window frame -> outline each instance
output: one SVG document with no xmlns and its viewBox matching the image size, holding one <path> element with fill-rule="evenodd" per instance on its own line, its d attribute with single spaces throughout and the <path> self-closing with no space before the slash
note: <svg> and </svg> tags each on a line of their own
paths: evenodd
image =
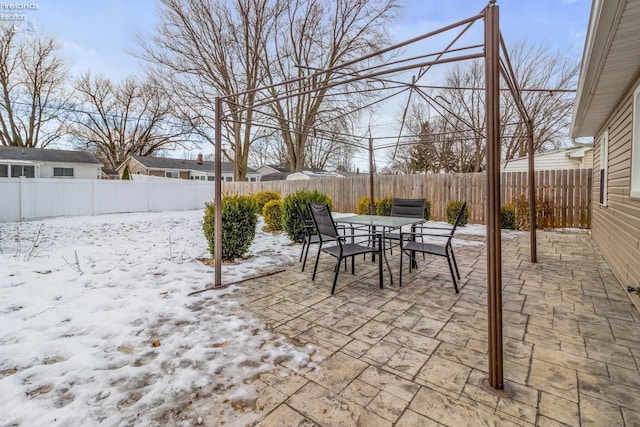
<svg viewBox="0 0 640 427">
<path fill-rule="evenodd" d="M 28 178 L 35 178 L 35 175 L 36 171 L 35 166 L 31 165 L 15 164 L 10 164 L 9 173 L 10 177 L 15 178 L 23 177 Z M 30 168 L 28 169 L 32 170 L 32 174 L 33 175 L 29 176 L 25 173 L 25 168 Z M 14 171 L 13 173 L 14 168 L 18 168 L 19 167 L 20 168 L 20 172 L 18 175 L 14 175 Z"/>
<path fill-rule="evenodd" d="M 178 179 L 180 178 L 180 174 L 179 171 L 169 170 L 165 170 L 165 178 Z"/>
<path fill-rule="evenodd" d="M 56 178 L 72 178 L 75 176 L 74 173 L 74 168 L 72 167 L 53 167 L 53 177 Z M 62 174 L 58 175 L 56 173 L 57 170 L 62 172 Z M 70 171 L 72 173 L 69 175 L 64 173 Z"/>
<path fill-rule="evenodd" d="M 603 134 L 600 138 L 600 165 L 599 172 L 600 170 L 599 185 L 599 204 L 602 206 L 608 206 L 608 166 L 609 142 L 608 129 L 606 129 Z"/>
<path fill-rule="evenodd" d="M 635 89 L 632 100 L 632 124 L 630 164 L 630 197 L 640 199 L 640 83 Z"/>
</svg>

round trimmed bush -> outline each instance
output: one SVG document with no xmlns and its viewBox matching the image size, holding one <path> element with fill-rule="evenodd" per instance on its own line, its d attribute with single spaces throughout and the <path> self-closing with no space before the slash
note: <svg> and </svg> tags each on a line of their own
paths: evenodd
<svg viewBox="0 0 640 427">
<path fill-rule="evenodd" d="M 432 207 L 431 202 L 425 199 L 424 215 L 424 219 L 428 221 L 429 220 L 431 219 Z"/>
<path fill-rule="evenodd" d="M 245 255 L 255 236 L 257 221 L 257 214 L 255 208 L 255 199 L 251 196 L 245 196 L 231 195 L 223 198 L 221 207 L 222 219 L 222 259 L 226 261 L 232 261 Z M 203 225 L 203 230 L 208 242 L 209 250 L 212 257 L 215 257 L 215 207 L 214 203 L 206 203 Z"/>
<path fill-rule="evenodd" d="M 300 190 L 295 193 L 291 193 L 284 198 L 283 205 L 283 220 L 282 227 L 292 241 L 297 242 L 302 242 L 304 237 L 304 226 L 295 208 L 296 201 L 306 215 L 306 203 L 327 204 L 331 207 L 331 200 L 329 196 L 316 190 L 310 191 Z"/>
<path fill-rule="evenodd" d="M 448 203 L 447 208 L 446 215 L 448 223 L 453 225 L 455 222 L 459 212 L 463 205 L 462 201 L 453 200 Z M 460 221 L 459 226 L 465 226 L 468 222 L 470 213 L 468 208 L 466 208 L 461 217 Z"/>
<path fill-rule="evenodd" d="M 356 207 L 356 214 L 361 215 L 366 215 L 370 214 L 370 200 L 371 200 L 370 196 L 363 196 L 358 199 Z M 377 200 L 374 200 L 374 213 L 375 215 L 376 208 Z"/>
<path fill-rule="evenodd" d="M 255 201 L 258 214 L 262 214 L 264 206 L 266 205 L 266 203 L 272 200 L 281 200 L 281 195 L 277 192 L 268 190 L 270 191 L 257 192 L 253 197 Z"/>
<path fill-rule="evenodd" d="M 516 229 L 516 210 L 515 205 L 511 204 L 506 204 L 501 207 L 501 229 L 514 230 Z"/>
<path fill-rule="evenodd" d="M 388 196 L 386 197 L 378 200 L 376 204 L 376 215 L 389 216 L 390 216 L 393 203 L 393 198 L 392 196 Z"/>
<path fill-rule="evenodd" d="M 264 219 L 268 231 L 282 231 L 283 203 L 281 199 L 273 199 L 266 202 L 262 210 L 262 215 Z"/>
</svg>

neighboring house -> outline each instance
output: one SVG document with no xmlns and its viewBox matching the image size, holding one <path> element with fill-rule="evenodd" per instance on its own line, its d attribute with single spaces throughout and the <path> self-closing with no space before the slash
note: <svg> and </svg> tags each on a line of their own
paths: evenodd
<svg viewBox="0 0 640 427">
<path fill-rule="evenodd" d="M 8 177 L 45 178 L 80 179 L 96 179 L 100 177 L 102 164 L 90 152 L 7 146 L 0 146 L 0 178 Z"/>
<path fill-rule="evenodd" d="M 593 147 L 590 143 L 589 145 L 575 146 L 537 154 L 534 157 L 534 166 L 535 170 L 581 169 L 588 169 L 593 167 Z M 510 160 L 501 164 L 501 170 L 504 172 L 517 172 L 528 171 L 528 155 L 520 158 Z"/>
<path fill-rule="evenodd" d="M 291 166 L 262 165 L 255 170 L 261 175 L 261 181 L 288 180 L 313 179 L 326 178 L 351 176 L 344 173 L 332 172 L 320 169 L 303 168 L 303 172 L 295 172 L 291 171 Z"/>
<path fill-rule="evenodd" d="M 329 178 L 343 178 L 344 176 L 339 174 L 335 172 L 331 172 L 323 170 L 304 170 L 301 172 L 296 172 L 289 174 L 286 178 L 286 180 L 312 179 Z"/>
<path fill-rule="evenodd" d="M 624 285 L 640 285 L 640 30 L 640 0 L 593 0 L 577 92 L 571 131 L 572 138 L 594 136 L 594 162 L 592 212 L 592 235 L 619 281 Z"/>
<path fill-rule="evenodd" d="M 200 153 L 197 160 L 192 160 L 142 156 L 131 156 L 116 169 L 121 177 L 125 168 L 128 164 L 130 174 L 134 180 L 136 175 L 141 175 L 154 177 L 214 181 L 214 176 L 215 163 L 211 161 L 204 161 Z M 235 168 L 233 164 L 226 162 L 222 162 L 222 179 L 226 182 L 230 182 L 234 180 L 234 174 Z M 246 180 L 253 182 L 258 181 L 260 176 L 254 169 L 248 168 Z"/>
<path fill-rule="evenodd" d="M 116 180 L 120 179 L 120 175 L 116 169 L 107 168 L 103 167 L 101 169 L 101 179 L 111 179 Z"/>
<path fill-rule="evenodd" d="M 290 167 L 288 166 L 267 165 L 263 165 L 256 168 L 256 172 L 261 175 L 266 175 L 278 173 L 287 173 L 291 171 Z"/>
</svg>

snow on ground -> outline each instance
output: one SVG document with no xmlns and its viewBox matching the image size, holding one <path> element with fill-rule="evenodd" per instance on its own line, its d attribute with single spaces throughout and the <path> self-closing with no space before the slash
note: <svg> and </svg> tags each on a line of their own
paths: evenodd
<svg viewBox="0 0 640 427">
<path fill-rule="evenodd" d="M 260 321 L 243 311 L 237 300 L 228 298 L 234 287 L 188 296 L 191 292 L 205 288 L 213 282 L 213 269 L 195 259 L 209 256 L 202 228 L 203 211 L 184 212 L 146 213 L 51 219 L 30 222 L 0 224 L 0 408 L 0 426 L 65 425 L 146 425 L 153 424 L 192 425 L 217 405 L 221 408 L 239 407 L 257 397 L 250 380 L 284 360 L 295 369 L 309 369 L 314 348 L 299 348 L 267 330 Z M 223 282 L 230 283 L 293 263 L 299 258 L 300 245 L 291 245 L 285 234 L 263 233 L 261 221 L 247 260 L 223 267 Z M 221 410 L 214 420 L 200 419 L 206 424 L 251 421 L 252 414 Z M 460 229 L 460 234 L 485 235 L 484 226 L 468 226 Z M 485 244 L 457 238 L 453 244 Z"/>
<path fill-rule="evenodd" d="M 213 269 L 194 259 L 209 256 L 201 226 L 203 211 L 191 211 L 51 219 L 22 223 L 0 223 L 0 425 L 106 425 L 193 424 L 199 415 L 196 403 L 203 402 L 208 410 L 217 402 L 249 401 L 256 396 L 248 381 L 284 359 L 290 359 L 289 365 L 304 368 L 313 349 L 295 347 L 284 339 L 270 333 L 259 321 L 243 311 L 237 302 L 225 297 L 234 287 L 188 296 L 190 292 L 204 288 L 213 281 Z M 298 260 L 299 246 L 291 246 L 286 234 L 276 236 L 259 232 L 251 251 L 255 256 L 236 265 L 224 265 L 223 282 L 228 283 Z"/>
</svg>

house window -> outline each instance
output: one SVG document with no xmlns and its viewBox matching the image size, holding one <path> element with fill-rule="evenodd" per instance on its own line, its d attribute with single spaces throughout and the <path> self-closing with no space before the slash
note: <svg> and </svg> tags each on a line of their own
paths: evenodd
<svg viewBox="0 0 640 427">
<path fill-rule="evenodd" d="M 215 177 L 213 176 L 207 176 L 207 181 L 214 181 L 215 179 Z"/>
<path fill-rule="evenodd" d="M 0 164 L 0 178 L 9 177 L 9 166 L 5 164 Z"/>
<path fill-rule="evenodd" d="M 256 177 L 247 177 L 246 180 L 250 182 L 255 182 L 257 181 Z"/>
<path fill-rule="evenodd" d="M 607 204 L 608 176 L 608 142 L 608 129 L 603 135 L 600 140 L 600 188 L 599 201 L 601 205 L 606 206 Z"/>
<path fill-rule="evenodd" d="M 53 176 L 56 177 L 73 177 L 74 173 L 73 168 L 54 167 L 53 170 Z"/>
<path fill-rule="evenodd" d="M 633 100 L 632 123 L 632 141 L 631 164 L 631 175 L 630 196 L 634 198 L 640 198 L 640 84 L 634 92 Z"/>
<path fill-rule="evenodd" d="M 225 176 L 227 177 L 223 177 L 225 178 L 225 182 L 231 182 L 233 181 L 233 177 L 229 176 Z"/>
<path fill-rule="evenodd" d="M 170 178 L 179 178 L 179 172 L 177 171 L 165 171 L 165 177 Z"/>
<path fill-rule="evenodd" d="M 11 165 L 11 177 L 19 177 L 23 176 L 27 178 L 34 178 L 35 176 L 35 167 L 33 166 Z"/>
</svg>

